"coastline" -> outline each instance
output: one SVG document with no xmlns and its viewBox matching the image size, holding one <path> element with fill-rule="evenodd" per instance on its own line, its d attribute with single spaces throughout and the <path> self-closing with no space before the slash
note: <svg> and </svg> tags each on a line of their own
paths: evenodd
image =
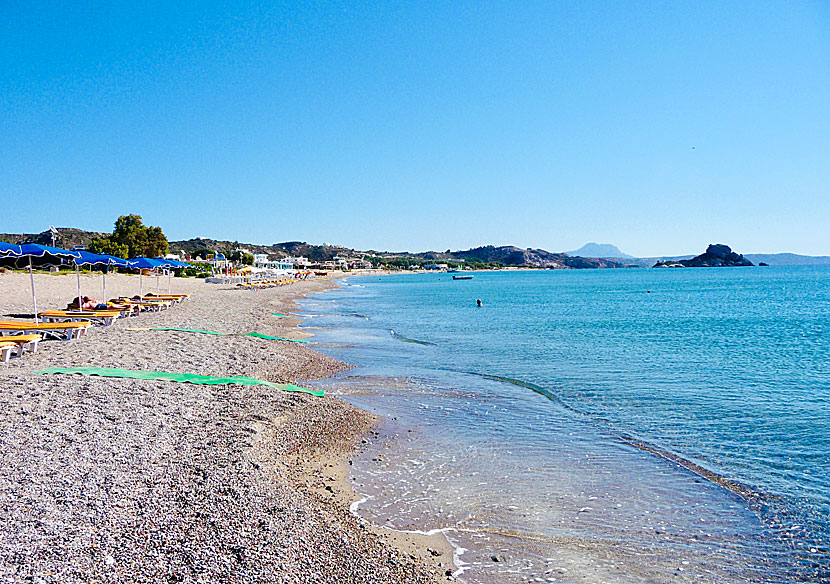
<svg viewBox="0 0 830 584">
<path fill-rule="evenodd" d="M 377 421 L 369 414 L 335 398 L 290 394 L 263 386 L 197 386 L 156 381 L 32 374 L 48 366 L 96 366 L 220 375 L 245 375 L 282 383 L 325 378 L 349 367 L 305 346 L 243 337 L 251 331 L 300 339 L 307 335 L 296 328 L 300 318 L 276 318 L 271 312 L 289 312 L 298 298 L 334 286 L 331 281 L 301 282 L 288 287 L 254 291 L 175 278 L 172 292 L 190 292 L 191 299 L 169 310 L 122 320 L 71 342 L 44 342 L 38 352 L 0 365 L 0 420 L 6 463 L 0 471 L 0 537 L 0 574 L 8 581 L 83 581 L 89 578 L 184 581 L 223 578 L 268 582 L 313 582 L 322 576 L 329 582 L 433 582 L 446 579 L 453 553 L 446 538 L 394 532 L 361 520 L 349 510 L 357 496 L 348 481 L 348 459 Z M 28 274 L 2 273 L 0 279 L 4 317 L 32 313 Z M 76 295 L 75 276 L 36 274 L 35 279 L 39 309 L 57 308 Z M 115 274 L 107 278 L 108 296 L 137 293 L 138 277 Z M 225 336 L 146 330 L 156 325 L 224 332 Z M 100 275 L 82 275 L 83 294 L 100 289 Z M 155 291 L 154 281 L 145 278 L 144 291 Z"/>
</svg>

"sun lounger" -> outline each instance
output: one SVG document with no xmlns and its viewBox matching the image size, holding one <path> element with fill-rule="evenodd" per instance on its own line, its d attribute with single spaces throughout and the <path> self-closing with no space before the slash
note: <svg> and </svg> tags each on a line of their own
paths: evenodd
<svg viewBox="0 0 830 584">
<path fill-rule="evenodd" d="M 126 303 L 107 303 L 107 309 L 94 309 L 97 310 L 117 310 L 122 312 L 124 316 L 134 316 L 140 311 L 140 307 Z"/>
<path fill-rule="evenodd" d="M 151 306 L 143 306 L 140 301 L 124 298 L 116 300 L 111 300 L 108 304 L 119 309 L 128 310 L 134 315 L 142 311 L 156 311 L 160 308 L 154 304 Z"/>
<path fill-rule="evenodd" d="M 123 314 L 119 311 L 65 311 L 55 310 L 43 312 L 38 315 L 44 322 L 52 322 L 56 323 L 88 321 L 101 326 L 109 326 L 118 318 Z"/>
<path fill-rule="evenodd" d="M 0 321 L 0 340 L 6 340 L 1 335 L 24 335 L 42 333 L 40 334 L 60 340 L 68 340 L 80 337 L 85 334 L 91 323 L 87 321 L 83 322 L 43 323 L 36 324 L 32 322 L 12 321 Z"/>
<path fill-rule="evenodd" d="M 26 335 L 19 335 L 0 337 L 0 342 L 4 345 L 11 345 L 17 349 L 17 355 L 20 356 L 27 350 L 33 353 L 37 351 L 38 345 L 42 338 L 42 334 L 28 334 Z"/>
<path fill-rule="evenodd" d="M 165 309 L 172 305 L 174 301 L 170 299 L 155 299 L 152 297 L 143 297 L 140 299 L 132 299 L 134 298 L 124 299 L 131 303 L 140 305 L 143 309 L 155 307 L 156 310 Z"/>
<path fill-rule="evenodd" d="M 153 299 L 172 300 L 176 302 L 181 302 L 186 299 L 189 298 L 189 294 L 149 294 L 144 298 L 149 299 Z"/>
<path fill-rule="evenodd" d="M 15 351 L 17 346 L 15 343 L 6 341 L 0 340 L 0 362 L 7 362 L 9 359 L 13 351 Z"/>
</svg>

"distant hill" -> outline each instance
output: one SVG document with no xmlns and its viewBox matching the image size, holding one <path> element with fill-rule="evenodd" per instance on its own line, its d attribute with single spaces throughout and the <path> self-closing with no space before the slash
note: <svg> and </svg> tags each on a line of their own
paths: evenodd
<svg viewBox="0 0 830 584">
<path fill-rule="evenodd" d="M 85 246 L 89 244 L 91 240 L 108 234 L 86 231 L 78 229 L 61 227 L 57 229 L 58 235 L 55 239 L 55 245 L 60 248 L 69 249 L 76 246 Z M 52 233 L 48 230 L 43 232 L 35 234 L 19 233 L 0 233 L 0 241 L 17 244 L 18 243 L 35 243 L 43 245 L 52 245 Z"/>
<path fill-rule="evenodd" d="M 565 253 L 571 256 L 575 256 L 591 258 L 631 258 L 635 257 L 622 252 L 614 244 L 602 244 L 591 242 L 586 244 L 577 250 L 566 252 Z"/>
<path fill-rule="evenodd" d="M 761 263 L 765 263 L 771 266 L 789 266 L 812 265 L 830 265 L 830 256 L 809 256 L 790 253 L 777 253 L 775 254 L 743 254 L 746 258 L 757 264 Z"/>
<path fill-rule="evenodd" d="M 491 263 L 496 262 L 511 266 L 524 266 L 563 269 L 605 268 L 626 267 L 627 263 L 615 261 L 606 258 L 586 257 L 576 257 L 561 253 L 555 253 L 540 249 L 528 248 L 524 249 L 513 246 L 485 246 L 467 250 L 452 252 L 448 254 L 453 258 Z"/>
</svg>

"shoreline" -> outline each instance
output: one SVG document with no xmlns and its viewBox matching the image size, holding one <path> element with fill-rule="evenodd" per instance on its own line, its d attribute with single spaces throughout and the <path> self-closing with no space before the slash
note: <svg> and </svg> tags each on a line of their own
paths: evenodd
<svg viewBox="0 0 830 584">
<path fill-rule="evenodd" d="M 456 578 L 460 568 L 456 565 L 459 548 L 450 542 L 441 529 L 426 533 L 401 530 L 376 524 L 362 517 L 358 512 L 359 504 L 366 501 L 366 496 L 358 492 L 351 484 L 349 467 L 352 463 L 352 458 L 358 453 L 361 446 L 378 437 L 375 431 L 381 421 L 378 417 L 364 410 L 356 408 L 366 415 L 368 423 L 365 428 L 354 436 L 354 442 L 351 447 L 333 452 L 321 453 L 310 459 L 298 461 L 302 468 L 303 475 L 312 491 L 322 498 L 328 496 L 348 509 L 349 513 L 374 534 L 410 557 L 415 557 L 437 569 L 442 576 Z M 340 274 L 331 279 L 331 286 L 315 292 L 298 295 L 291 301 L 295 310 L 299 308 L 299 300 L 311 297 L 324 291 L 337 289 L 334 280 L 352 277 L 354 274 Z M 298 325 L 304 318 L 296 316 L 297 323 L 295 327 L 304 338 L 313 338 L 314 334 L 303 331 Z M 341 398 L 333 398 L 342 402 Z"/>
<path fill-rule="evenodd" d="M 285 288 L 250 291 L 188 279 L 174 279 L 172 292 L 189 292 L 192 298 L 166 311 L 131 317 L 70 342 L 44 341 L 37 352 L 0 365 L 0 424 L 6 461 L 0 471 L 0 575 L 7 581 L 81 582 L 91 578 L 148 581 L 164 576 L 169 581 L 236 579 L 261 582 L 317 582 L 323 573 L 330 582 L 434 582 L 447 579 L 447 552 L 439 539 L 397 534 L 357 518 L 349 509 L 357 497 L 348 481 L 348 459 L 377 421 L 369 414 L 333 397 L 319 398 L 258 386 L 198 386 L 151 380 L 106 379 L 73 375 L 38 376 L 31 373 L 49 366 L 95 366 L 217 375 L 247 375 L 279 383 L 326 378 L 349 367 L 307 346 L 245 337 L 252 330 L 296 339 L 308 335 L 297 327 L 300 317 L 276 318 L 270 312 L 284 312 L 301 298 L 335 285 L 330 281 L 301 282 Z M 74 276 L 35 274 L 39 310 L 61 307 L 78 293 Z M 3 318 L 32 312 L 28 274 L 0 273 Z M 108 296 L 137 293 L 138 278 L 125 274 L 107 277 Z M 146 330 L 156 325 L 224 332 L 224 336 Z M 84 295 L 100 296 L 100 275 L 81 275 Z"/>
</svg>

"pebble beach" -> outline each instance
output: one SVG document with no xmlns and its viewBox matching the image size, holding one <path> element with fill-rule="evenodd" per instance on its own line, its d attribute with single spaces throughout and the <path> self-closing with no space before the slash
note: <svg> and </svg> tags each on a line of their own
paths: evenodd
<svg viewBox="0 0 830 584">
<path fill-rule="evenodd" d="M 331 376 L 349 367 L 304 344 L 243 336 L 251 332 L 302 340 L 296 318 L 278 318 L 272 313 L 289 314 L 297 298 L 332 287 L 331 280 L 317 280 L 257 291 L 178 278 L 171 282 L 171 293 L 190 293 L 190 299 L 167 310 L 118 320 L 110 327 L 95 327 L 77 341 L 43 341 L 38 351 L 0 365 L 0 579 L 4 582 L 160 582 L 413 583 L 446 581 L 452 571 L 451 552 L 442 544 L 386 532 L 349 513 L 348 458 L 370 435 L 376 421 L 371 415 L 335 398 L 285 392 L 268 386 L 200 385 L 151 380 L 35 374 L 48 367 L 104 367 L 220 376 L 241 375 L 279 383 L 298 384 Z M 0 311 L 4 320 L 33 313 L 28 273 L 0 272 Z M 75 275 L 35 274 L 39 310 L 62 308 L 78 293 Z M 138 276 L 109 275 L 106 282 L 108 296 L 138 294 Z M 101 274 L 82 275 L 82 294 L 101 299 Z M 167 281 L 144 277 L 143 292 L 167 292 Z M 156 326 L 216 331 L 224 336 L 149 329 Z"/>
</svg>

